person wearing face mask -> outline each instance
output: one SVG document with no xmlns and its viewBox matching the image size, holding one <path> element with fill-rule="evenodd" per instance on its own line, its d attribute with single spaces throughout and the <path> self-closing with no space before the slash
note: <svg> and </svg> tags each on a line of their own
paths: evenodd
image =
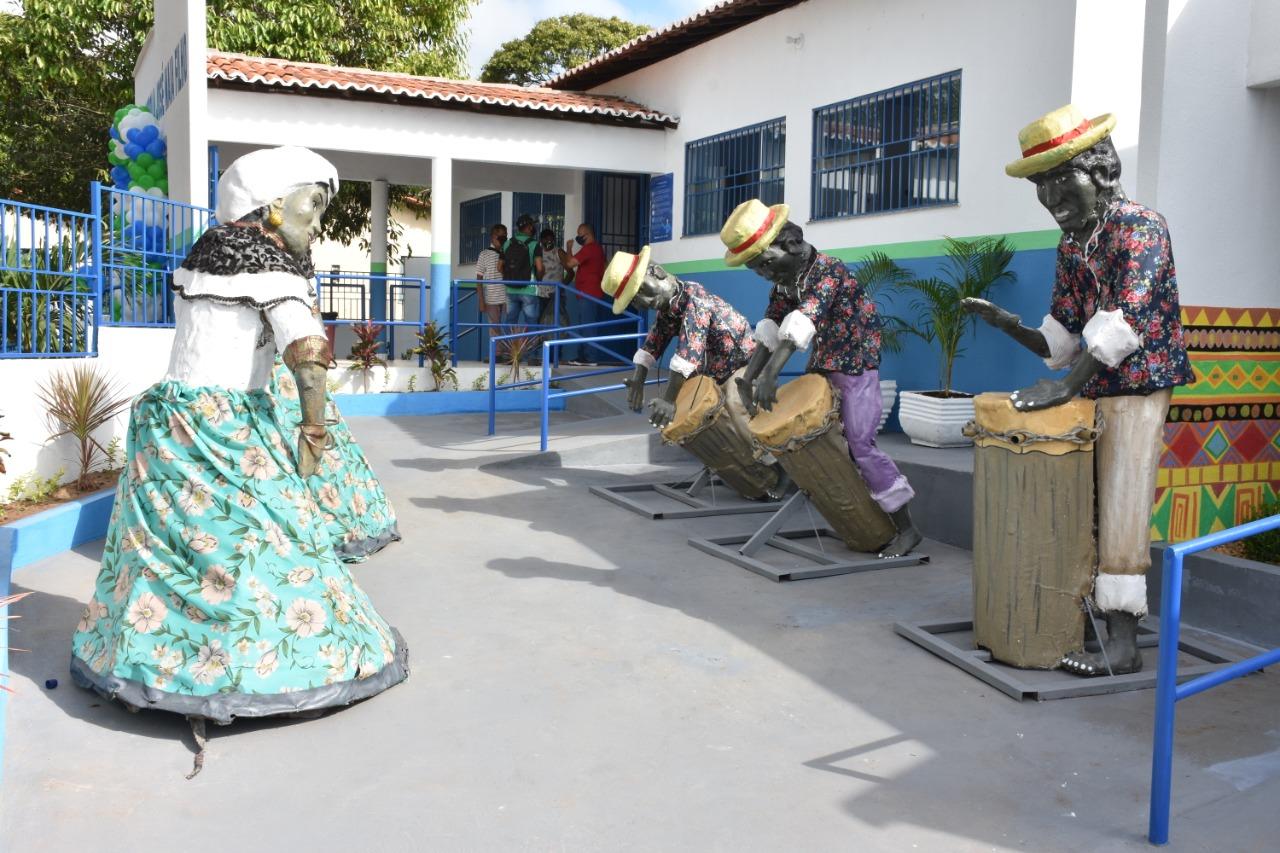
<svg viewBox="0 0 1280 853">
<path fill-rule="evenodd" d="M 594 228 L 588 222 L 578 226 L 575 239 L 566 243 L 565 266 L 574 272 L 576 288 L 579 294 L 601 300 L 605 297 L 601 284 L 605 267 L 605 253 L 596 239 Z M 611 318 L 608 306 L 587 298 L 578 298 L 575 322 L 580 324 L 598 322 Z M 585 344 L 580 346 L 577 358 L 566 362 L 572 365 L 594 365 L 598 351 Z M 587 329 L 582 332 L 583 337 L 606 334 L 608 330 L 596 329 Z M 579 247 L 574 254 L 574 243 Z"/>
<path fill-rule="evenodd" d="M 1006 166 L 1007 175 L 1032 181 L 1039 200 L 1062 230 L 1049 312 L 1038 329 L 1021 325 L 1021 318 L 983 299 L 965 299 L 965 308 L 1044 359 L 1048 368 L 1068 371 L 1062 378 L 1042 380 L 1009 396 L 1016 410 L 1029 412 L 1059 406 L 1079 394 L 1096 401 L 1103 426 L 1096 446 L 1097 562 L 1093 599 L 1106 618 L 1107 637 L 1100 650 L 1071 652 L 1061 660 L 1062 670 L 1085 677 L 1136 672 L 1143 667 L 1136 634 L 1139 620 L 1147 611 L 1146 571 L 1150 566 L 1150 522 L 1165 423 L 1173 389 L 1195 379 L 1184 346 L 1177 281 L 1168 226 L 1161 214 L 1127 198 L 1119 183 L 1121 164 L 1110 135 L 1117 121 L 1110 113 L 1089 120 L 1073 105 L 1064 106 L 1027 125 L 1018 135 L 1022 157 Z"/>
<path fill-rule="evenodd" d="M 205 721 L 317 712 L 375 695 L 407 677 L 407 652 L 402 639 L 381 617 L 338 557 L 308 482 L 330 444 L 323 396 L 331 353 L 318 316 L 310 253 L 323 213 L 339 187 L 336 172 L 328 161 L 305 148 L 258 150 L 235 161 L 221 179 L 217 215 L 221 224 L 202 235 L 173 277 L 175 336 L 166 376 L 134 400 L 127 436 L 126 457 L 95 588 L 72 640 L 72 680 L 132 709 L 162 709 L 187 716 L 201 745 Z M 298 388 L 301 423 L 288 422 L 265 390 L 278 351 Z"/>
<path fill-rule="evenodd" d="M 560 313 L 559 318 L 552 316 L 556 301 L 555 294 L 558 284 L 565 283 L 568 272 L 565 262 L 565 253 L 558 246 L 555 231 L 550 228 L 544 228 L 539 234 L 539 249 L 543 267 L 542 282 L 536 290 L 540 301 L 539 324 L 570 326 L 567 295 L 562 292 L 559 299 Z"/>
<path fill-rule="evenodd" d="M 502 255 L 503 247 L 507 241 L 507 230 L 505 225 L 498 223 L 490 227 L 490 245 L 480 252 L 476 262 L 475 279 L 482 283 L 477 286 L 478 306 L 481 314 L 487 322 L 495 326 L 501 323 L 507 309 L 508 295 L 506 286 L 500 283 L 489 284 L 485 282 L 502 282 L 504 272 Z M 499 335 L 500 329 L 490 328 L 490 334 Z"/>
<path fill-rule="evenodd" d="M 759 345 L 738 385 L 747 410 L 771 410 L 777 399 L 778 377 L 794 351 L 812 349 L 806 371 L 821 373 L 840 394 L 842 424 L 849 451 L 873 499 L 892 520 L 897 533 L 878 555 L 887 559 L 909 554 L 923 539 L 910 516 L 909 503 L 916 493 L 890 457 L 877 447 L 875 436 L 882 410 L 879 386 L 880 322 L 874 302 L 840 260 L 820 252 L 805 240 L 802 229 L 788 219 L 789 207 L 785 204 L 766 205 L 756 198 L 739 205 L 725 223 L 720 235 L 727 248 L 725 262 L 729 267 L 745 266 L 773 284 L 764 318 L 756 325 L 755 338 Z"/>
</svg>

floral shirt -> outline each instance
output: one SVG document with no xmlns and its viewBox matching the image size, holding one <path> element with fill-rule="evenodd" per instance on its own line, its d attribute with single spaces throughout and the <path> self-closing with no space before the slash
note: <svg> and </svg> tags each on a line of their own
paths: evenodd
<svg viewBox="0 0 1280 853">
<path fill-rule="evenodd" d="M 874 302 L 840 260 L 819 252 L 798 288 L 773 287 L 764 317 L 780 324 L 791 311 L 799 311 L 813 323 L 816 333 L 807 370 L 811 372 L 834 372 L 855 375 L 880 367 L 881 322 Z"/>
<path fill-rule="evenodd" d="M 655 322 L 641 348 L 658 361 L 672 339 L 678 337 L 677 350 L 672 361 L 672 369 L 685 373 L 681 368 L 691 368 L 686 375 L 705 374 L 721 383 L 748 362 L 755 346 L 748 320 L 722 298 L 709 293 L 696 282 L 685 282 L 667 307 L 659 311 Z"/>
<path fill-rule="evenodd" d="M 1148 394 L 1157 390 L 1188 384 L 1194 379 L 1184 345 L 1175 269 L 1167 223 L 1159 213 L 1127 199 L 1109 212 L 1088 257 L 1074 239 L 1064 233 L 1058 248 L 1055 282 L 1051 298 L 1050 314 L 1070 332 L 1077 335 L 1098 311 L 1120 310 L 1125 320 L 1143 343 L 1114 369 L 1104 365 L 1082 390 L 1083 397 L 1091 398 Z"/>
</svg>

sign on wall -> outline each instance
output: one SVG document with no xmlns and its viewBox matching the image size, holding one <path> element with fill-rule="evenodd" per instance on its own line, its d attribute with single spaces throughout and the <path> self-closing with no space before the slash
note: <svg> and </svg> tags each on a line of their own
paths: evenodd
<svg viewBox="0 0 1280 853">
<path fill-rule="evenodd" d="M 673 182 L 673 172 L 654 176 L 650 179 L 650 221 L 649 236 L 651 244 L 672 240 Z"/>
</svg>

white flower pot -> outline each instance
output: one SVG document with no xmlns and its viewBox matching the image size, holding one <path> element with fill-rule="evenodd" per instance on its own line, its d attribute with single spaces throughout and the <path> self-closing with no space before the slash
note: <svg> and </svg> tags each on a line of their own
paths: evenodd
<svg viewBox="0 0 1280 853">
<path fill-rule="evenodd" d="M 956 397 L 948 398 L 936 397 L 920 392 L 902 391 L 899 396 L 899 421 L 903 430 L 914 444 L 932 447 L 958 447 L 970 445 L 972 441 L 961 433 L 964 425 L 974 418 L 973 397 Z"/>
<path fill-rule="evenodd" d="M 882 431 L 888 418 L 891 413 L 897 394 L 897 385 L 896 380 L 880 380 L 880 388 L 882 400 L 882 413 L 877 430 L 877 432 Z"/>
</svg>

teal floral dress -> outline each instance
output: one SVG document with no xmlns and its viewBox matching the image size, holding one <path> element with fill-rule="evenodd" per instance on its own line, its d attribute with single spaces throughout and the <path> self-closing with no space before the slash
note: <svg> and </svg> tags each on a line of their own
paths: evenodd
<svg viewBox="0 0 1280 853">
<path fill-rule="evenodd" d="M 296 424 L 266 390 L 278 344 L 317 332 L 305 268 L 266 237 L 237 224 L 219 226 L 203 236 L 174 278 L 176 330 L 168 377 L 141 394 L 132 406 L 122 473 L 99 574 L 72 641 L 71 673 L 76 683 L 134 708 L 156 708 L 225 724 L 241 716 L 260 717 L 341 706 L 379 693 L 407 677 L 407 651 L 401 637 L 380 616 L 337 555 L 320 500 L 295 469 Z M 249 241 L 253 252 L 226 252 Z"/>
<path fill-rule="evenodd" d="M 326 391 L 327 414 L 333 445 L 323 456 L 319 470 L 307 481 L 341 560 L 348 562 L 359 562 L 393 542 L 401 540 L 395 513 L 381 485 L 330 396 Z M 302 418 L 297 386 L 291 373 L 278 358 L 267 390 L 282 410 L 281 415 L 287 426 L 287 435 L 295 435 Z"/>
</svg>

